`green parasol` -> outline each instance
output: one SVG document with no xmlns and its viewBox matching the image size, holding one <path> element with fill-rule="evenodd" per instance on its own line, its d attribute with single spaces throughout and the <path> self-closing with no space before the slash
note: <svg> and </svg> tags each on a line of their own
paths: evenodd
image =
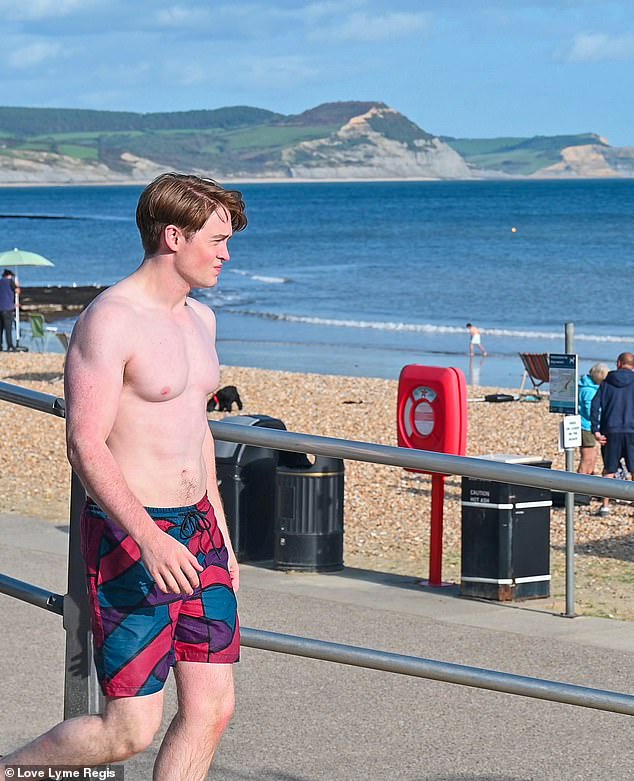
<svg viewBox="0 0 634 781">
<path fill-rule="evenodd" d="M 51 267 L 55 264 L 43 256 L 36 253 L 16 249 L 0 252 L 0 266 L 11 267 L 15 269 L 19 266 L 46 266 Z M 20 338 L 20 321 L 19 298 L 19 294 L 16 290 L 16 344 L 19 348 Z M 16 287 L 18 284 L 17 271 L 15 275 Z"/>
</svg>

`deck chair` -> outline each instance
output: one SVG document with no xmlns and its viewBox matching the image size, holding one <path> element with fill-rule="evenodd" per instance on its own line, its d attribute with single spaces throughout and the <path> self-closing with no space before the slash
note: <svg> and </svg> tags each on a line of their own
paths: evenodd
<svg viewBox="0 0 634 781">
<path fill-rule="evenodd" d="M 519 392 L 522 393 L 527 379 L 530 379 L 535 393 L 540 396 L 540 387 L 544 384 L 549 382 L 549 353 L 518 353 L 524 365 L 524 371 Z"/>
<path fill-rule="evenodd" d="M 31 335 L 32 343 L 36 346 L 39 342 L 40 351 L 44 351 L 46 346 L 48 335 L 45 322 L 43 315 L 34 313 L 29 313 L 29 319 L 31 327 Z"/>
<path fill-rule="evenodd" d="M 55 331 L 55 335 L 58 340 L 61 344 L 64 349 L 64 353 L 68 352 L 69 342 L 69 334 L 61 331 Z"/>
</svg>

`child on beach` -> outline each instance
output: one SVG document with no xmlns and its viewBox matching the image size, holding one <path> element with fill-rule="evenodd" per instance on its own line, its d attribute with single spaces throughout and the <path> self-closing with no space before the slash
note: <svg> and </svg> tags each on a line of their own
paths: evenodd
<svg viewBox="0 0 634 781">
<path fill-rule="evenodd" d="M 239 572 L 220 498 L 215 469 L 215 449 L 206 414 L 206 401 L 219 385 L 219 365 L 215 347 L 216 322 L 212 311 L 189 295 L 192 289 L 215 287 L 224 264 L 230 260 L 227 244 L 233 233 L 247 226 L 241 193 L 224 189 L 211 180 L 179 174 L 162 174 L 142 192 L 136 211 L 145 257 L 137 270 L 99 295 L 79 317 L 70 342 L 65 369 L 66 429 L 68 458 L 88 494 L 81 518 L 81 547 L 86 569 L 97 673 L 105 699 L 104 713 L 71 718 L 0 761 L 0 778 L 5 765 L 96 766 L 122 761 L 148 748 L 162 723 L 164 682 L 173 666 L 179 705 L 155 759 L 154 781 L 203 781 L 234 709 L 233 664 L 239 659 L 240 639 L 236 602 Z"/>
<path fill-rule="evenodd" d="M 466 327 L 470 335 L 469 350 L 470 355 L 473 356 L 475 351 L 474 349 L 476 345 L 479 349 L 482 355 L 486 356 L 487 354 L 481 342 L 481 337 L 480 330 L 475 326 L 471 323 L 467 323 Z"/>
</svg>

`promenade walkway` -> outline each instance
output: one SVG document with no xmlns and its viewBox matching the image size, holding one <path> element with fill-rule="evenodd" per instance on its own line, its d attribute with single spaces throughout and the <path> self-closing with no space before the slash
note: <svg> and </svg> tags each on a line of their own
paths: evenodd
<svg viewBox="0 0 634 781">
<path fill-rule="evenodd" d="M 634 769 L 634 724 L 630 717 L 246 648 L 236 669 L 238 704 L 236 714 L 223 740 L 211 777 L 220 781 L 251 779 L 266 781 L 629 781 Z M 286 574 L 263 567 L 242 565 L 241 620 L 247 626 L 631 693 L 634 689 L 634 624 L 594 618 L 566 619 L 540 611 L 537 601 L 505 605 L 462 600 L 452 590 L 424 591 L 409 578 L 348 569 L 334 575 Z M 0 754 L 51 726 L 62 715 L 64 635 L 60 617 L 0 594 Z M 38 520 L 0 514 L 0 571 L 61 593 L 65 592 L 67 529 Z M 126 764 L 126 781 L 148 781 L 155 750 Z M 167 685 L 167 714 L 175 708 L 172 682 Z"/>
</svg>

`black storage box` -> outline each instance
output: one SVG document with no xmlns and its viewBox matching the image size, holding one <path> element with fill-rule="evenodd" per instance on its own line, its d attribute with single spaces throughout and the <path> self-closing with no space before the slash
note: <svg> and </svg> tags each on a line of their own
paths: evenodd
<svg viewBox="0 0 634 781">
<path fill-rule="evenodd" d="M 343 568 L 343 527 L 344 465 L 341 459 L 317 456 L 312 464 L 305 455 L 284 454 L 276 470 L 276 517 L 274 563 L 276 568 L 286 570 L 317 571 L 335 571 Z"/>
<path fill-rule="evenodd" d="M 502 601 L 546 597 L 550 595 L 550 517 L 551 499 L 550 490 L 464 477 L 462 481 L 462 544 L 460 596 L 486 598 Z M 496 454 L 484 458 L 510 463 L 544 467 L 551 464 L 539 458 Z"/>
<path fill-rule="evenodd" d="M 215 440 L 215 448 L 217 479 L 233 547 L 238 561 L 273 559 L 273 549 L 275 506 L 275 471 L 278 463 L 279 451 L 269 448 Z M 259 426 L 286 431 L 286 426 L 281 420 L 265 415 L 237 415 L 224 418 L 227 422 L 250 426 Z"/>
</svg>

